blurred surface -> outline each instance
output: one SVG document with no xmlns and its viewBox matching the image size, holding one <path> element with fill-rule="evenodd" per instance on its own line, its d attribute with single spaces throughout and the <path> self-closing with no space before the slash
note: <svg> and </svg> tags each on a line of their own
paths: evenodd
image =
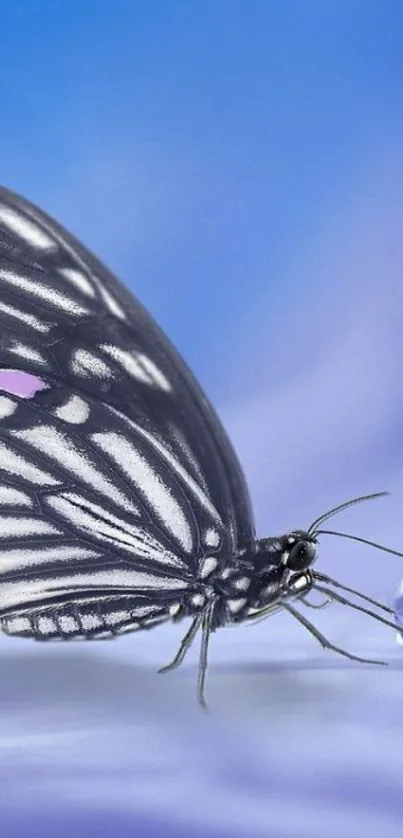
<svg viewBox="0 0 403 838">
<path fill-rule="evenodd" d="M 0 181 L 44 207 L 95 250 L 130 286 L 163 325 L 214 400 L 241 457 L 250 486 L 260 536 L 306 526 L 329 507 L 358 494 L 389 488 L 392 497 L 347 511 L 336 527 L 403 549 L 402 405 L 403 331 L 402 3 L 396 2 L 227 2 L 92 2 L 37 0 L 2 4 Z M 334 642 L 357 653 L 391 660 L 385 670 L 352 664 L 324 651 L 285 614 L 255 626 L 221 631 L 213 638 L 208 689 L 211 714 L 204 718 L 195 704 L 195 648 L 182 672 L 161 678 L 154 671 L 171 657 L 184 629 L 170 625 L 108 645 L 41 647 L 22 641 L 1 639 L 2 683 L 0 702 L 1 837 L 93 836 L 263 836 L 267 838 L 353 838 L 381 833 L 386 838 L 401 836 L 403 764 L 401 743 L 402 653 L 394 632 L 334 605 L 323 612 L 306 612 Z M 403 560 L 355 544 L 324 536 L 319 567 L 344 582 L 393 604 L 403 573 Z"/>
<path fill-rule="evenodd" d="M 391 660 L 387 670 L 351 665 L 319 654 L 305 660 L 293 646 L 288 650 L 282 637 L 277 661 L 213 665 L 209 674 L 210 715 L 203 715 L 195 703 L 195 670 L 187 665 L 179 674 L 160 677 L 148 665 L 92 653 L 80 655 L 70 650 L 25 653 L 18 661 L 7 656 L 2 660 L 8 678 L 2 689 L 0 733 L 1 761 L 1 806 L 8 816 L 1 835 L 12 838 L 19 822 L 26 836 L 59 834 L 225 836 L 315 836 L 400 835 L 403 814 L 400 728 L 403 693 L 402 661 Z M 387 652 L 386 644 L 376 644 L 376 653 Z"/>
</svg>

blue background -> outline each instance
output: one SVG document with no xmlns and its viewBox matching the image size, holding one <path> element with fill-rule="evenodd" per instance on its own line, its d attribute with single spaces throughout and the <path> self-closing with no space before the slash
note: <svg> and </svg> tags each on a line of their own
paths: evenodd
<svg viewBox="0 0 403 838">
<path fill-rule="evenodd" d="M 126 281 L 168 332 L 212 398 L 231 435 L 247 474 L 261 536 L 303 526 L 329 507 L 359 493 L 390 488 L 391 498 L 346 512 L 339 526 L 398 548 L 403 546 L 402 501 L 403 246 L 402 242 L 403 8 L 400 0 L 320 0 L 184 2 L 4 0 L 1 7 L 0 181 L 37 203 L 64 223 Z M 106 644 L 44 648 L 16 640 L 1 639 L 0 750 L 1 838 L 45 836 L 257 836 L 265 838 L 357 838 L 381 832 L 385 838 L 401 836 L 403 762 L 401 744 L 403 676 L 394 632 L 334 605 L 309 615 L 335 642 L 356 652 L 390 659 L 388 670 L 358 666 L 325 652 L 286 614 L 252 627 L 229 629 L 213 637 L 208 685 L 211 715 L 201 716 L 194 702 L 196 647 L 179 673 L 161 678 L 154 671 L 172 656 L 183 630 L 171 625 Z M 341 540 L 322 538 L 321 568 L 347 583 L 392 602 L 402 575 L 402 560 Z"/>
</svg>

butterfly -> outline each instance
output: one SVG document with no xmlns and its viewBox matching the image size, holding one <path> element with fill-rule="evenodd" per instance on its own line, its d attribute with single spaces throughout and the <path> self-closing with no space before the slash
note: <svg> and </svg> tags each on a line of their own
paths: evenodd
<svg viewBox="0 0 403 838">
<path fill-rule="evenodd" d="M 257 538 L 248 490 L 237 456 L 211 404 L 173 345 L 134 296 L 86 249 L 50 217 L 24 199 L 4 188 L 0 190 L 0 629 L 8 635 L 45 640 L 98 639 L 149 628 L 169 620 L 192 619 L 174 660 L 163 671 L 179 666 L 199 630 L 201 641 L 198 675 L 198 699 L 204 707 L 209 636 L 219 627 L 261 619 L 280 609 L 286 610 L 325 646 L 353 660 L 364 660 L 334 645 L 291 603 L 296 600 L 312 608 L 308 595 L 312 591 L 366 613 L 395 629 L 391 609 L 313 569 L 325 520 L 353 504 L 386 494 L 367 495 L 339 505 L 315 520 L 307 530 L 297 530 L 277 537 Z M 360 605 L 345 596 L 346 592 L 360 598 Z M 383 614 L 361 604 L 365 601 Z"/>
</svg>

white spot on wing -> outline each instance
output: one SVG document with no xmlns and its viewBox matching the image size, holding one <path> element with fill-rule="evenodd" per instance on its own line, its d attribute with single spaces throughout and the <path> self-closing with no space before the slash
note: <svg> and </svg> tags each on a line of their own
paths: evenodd
<svg viewBox="0 0 403 838">
<path fill-rule="evenodd" d="M 32 499 L 22 491 L 10 486 L 0 485 L 0 505 L 7 506 L 19 506 L 32 508 L 33 504 Z"/>
<path fill-rule="evenodd" d="M 1 573 L 16 572 L 21 571 L 27 568 L 38 566 L 44 567 L 49 564 L 79 561 L 98 558 L 101 554 L 95 550 L 72 545 L 61 544 L 57 546 L 47 546 L 41 545 L 35 549 L 31 547 L 24 548 L 18 547 L 7 550 L 1 551 L 0 568 Z"/>
<path fill-rule="evenodd" d="M 37 485 L 50 486 L 60 485 L 60 482 L 48 473 L 33 464 L 22 455 L 18 453 L 5 443 L 0 442 L 0 468 L 9 474 L 21 477 Z"/>
<path fill-rule="evenodd" d="M 87 350 L 82 349 L 78 349 L 73 353 L 71 365 L 73 373 L 88 377 L 89 375 L 104 379 L 109 379 L 113 377 L 113 373 L 111 369 L 103 360 Z"/>
<path fill-rule="evenodd" d="M 218 547 L 220 540 L 220 536 L 216 529 L 209 528 L 205 531 L 203 539 L 206 546 L 211 547 Z"/>
<path fill-rule="evenodd" d="M 131 614 L 136 617 L 142 617 L 147 616 L 155 612 L 155 605 L 135 605 L 131 611 Z"/>
<path fill-rule="evenodd" d="M 15 318 L 25 325 L 45 334 L 49 332 L 51 328 L 51 324 L 40 320 L 34 315 L 20 310 L 4 302 L 0 301 L 0 310 L 7 315 Z"/>
<path fill-rule="evenodd" d="M 98 628 L 102 626 L 103 622 L 97 614 L 93 613 L 84 614 L 80 615 L 80 618 L 82 626 L 85 631 L 89 632 Z"/>
<path fill-rule="evenodd" d="M 63 420 L 72 424 L 82 424 L 87 420 L 90 413 L 89 404 L 83 399 L 76 395 L 74 395 L 69 397 L 66 402 L 54 410 L 54 415 Z"/>
<path fill-rule="evenodd" d="M 152 536 L 145 525 L 130 525 L 125 521 L 110 513 L 105 511 L 102 507 L 73 492 L 67 491 L 60 495 L 46 498 L 46 503 L 60 515 L 84 533 L 89 533 L 92 538 L 100 543 L 110 545 L 114 548 L 128 553 L 137 558 L 151 559 L 164 565 L 180 569 L 183 573 L 184 565 L 180 558 L 168 550 Z M 163 580 L 160 584 L 163 588 Z"/>
<path fill-rule="evenodd" d="M 201 578 L 204 579 L 208 577 L 216 568 L 218 563 L 216 558 L 212 557 L 207 557 L 203 562 L 200 573 Z"/>
<path fill-rule="evenodd" d="M 16 234 L 32 247 L 43 250 L 54 250 L 57 246 L 54 240 L 34 222 L 18 211 L 10 207 L 0 205 L 0 223 L 3 223 L 11 232 Z"/>
<path fill-rule="evenodd" d="M 191 553 L 193 546 L 192 533 L 185 512 L 161 477 L 127 439 L 116 433 L 96 433 L 91 436 L 94 441 L 121 469 L 128 479 L 134 482 L 138 490 L 143 494 L 167 529 L 177 540 L 186 552 Z"/>
<path fill-rule="evenodd" d="M 141 625 L 144 626 L 156 624 L 166 620 L 166 615 L 162 614 L 160 614 L 145 619 L 141 621 Z"/>
<path fill-rule="evenodd" d="M 11 431 L 12 435 L 30 445 L 36 449 L 53 458 L 59 467 L 77 476 L 122 507 L 128 512 L 138 514 L 138 508 L 134 506 L 129 498 L 122 492 L 93 465 L 85 454 L 67 437 L 50 425 L 41 425 L 40 427 L 18 431 Z"/>
<path fill-rule="evenodd" d="M 142 353 L 139 353 L 134 350 L 130 351 L 124 350 L 119 347 L 112 344 L 103 344 L 99 347 L 129 374 L 138 381 L 148 385 L 154 385 L 163 390 L 168 391 L 172 389 L 170 384 L 164 375 L 150 359 Z"/>
<path fill-rule="evenodd" d="M 137 357 L 149 375 L 154 384 L 164 391 L 168 392 L 172 390 L 172 387 L 169 381 L 163 372 L 157 366 L 152 359 L 140 352 Z"/>
<path fill-rule="evenodd" d="M 0 517 L 0 539 L 16 537 L 27 537 L 41 535 L 62 535 L 60 529 L 46 521 L 37 518 L 7 516 L 3 514 Z"/>
<path fill-rule="evenodd" d="M 40 351 L 30 346 L 17 341 L 14 341 L 9 351 L 16 355 L 25 359 L 29 361 L 33 361 L 47 367 L 47 360 Z"/>
<path fill-rule="evenodd" d="M 59 273 L 76 287 L 81 292 L 88 296 L 95 297 L 95 292 L 93 287 L 87 276 L 79 270 L 67 267 L 59 268 Z"/>
<path fill-rule="evenodd" d="M 182 480 L 186 487 L 193 496 L 200 504 L 211 516 L 217 525 L 223 527 L 223 522 L 218 512 L 207 495 L 185 468 L 181 464 L 178 460 L 155 436 L 136 423 L 124 417 L 125 424 L 133 429 L 139 435 L 147 440 L 158 453 L 168 464 L 176 474 Z M 113 408 L 113 412 L 118 413 Z"/>
<path fill-rule="evenodd" d="M 89 310 L 58 290 L 43 283 L 35 281 L 32 277 L 28 277 L 23 274 L 19 274 L 14 271 L 0 268 L 0 280 L 7 283 L 13 287 L 18 288 L 29 295 L 37 298 L 45 303 L 51 304 L 60 310 L 72 315 L 79 316 L 90 314 Z"/>
<path fill-rule="evenodd" d="M 12 415 L 15 411 L 17 407 L 17 403 L 13 400 L 5 396 L 0 396 L 0 419 L 8 417 Z"/>
<path fill-rule="evenodd" d="M 76 620 L 70 615 L 61 615 L 58 621 L 60 625 L 61 631 L 64 633 L 72 633 L 76 632 L 79 628 Z"/>
<path fill-rule="evenodd" d="M 118 611 L 113 611 L 108 613 L 106 617 L 108 623 L 112 625 L 117 625 L 121 623 L 130 618 L 130 614 L 128 611 L 120 610 Z"/>
<path fill-rule="evenodd" d="M 37 621 L 37 625 L 38 631 L 41 635 L 46 636 L 54 633 L 58 631 L 57 626 L 53 618 L 43 615 L 38 617 Z"/>
<path fill-rule="evenodd" d="M 137 630 L 141 628 L 140 623 L 136 621 L 134 621 L 129 624 L 125 626 L 120 626 L 118 630 L 119 634 L 131 633 L 132 632 Z"/>
<path fill-rule="evenodd" d="M 8 617 L 4 620 L 6 632 L 10 634 L 16 634 L 24 632 L 31 631 L 31 627 L 30 620 L 26 617 L 16 616 L 18 617 Z"/>
<path fill-rule="evenodd" d="M 134 352 L 129 352 L 111 344 L 102 344 L 99 348 L 110 357 L 128 373 L 136 379 L 145 383 L 149 384 L 151 381 L 137 360 Z"/>
<path fill-rule="evenodd" d="M 59 593 L 76 595 L 79 590 L 86 591 L 93 589 L 103 589 L 106 596 L 109 591 L 115 595 L 119 589 L 122 593 L 132 593 L 138 590 L 182 590 L 186 587 L 182 579 L 167 577 L 162 578 L 146 572 L 133 569 L 122 569 L 117 567 L 88 572 L 77 572 L 62 576 L 55 576 L 44 580 L 40 578 L 29 576 L 21 580 L 3 581 L 0 587 L 0 608 L 16 608 L 22 603 L 38 601 L 44 604 L 47 599 L 51 599 Z"/>
<path fill-rule="evenodd" d="M 187 462 L 196 474 L 199 482 L 205 492 L 208 492 L 208 488 L 206 479 L 199 462 L 198 462 L 181 429 L 180 429 L 173 423 L 169 423 L 170 433 L 174 438 L 179 446 L 183 458 L 185 458 Z"/>
<path fill-rule="evenodd" d="M 104 286 L 97 277 L 97 282 L 99 287 L 100 293 L 106 305 L 110 312 L 122 320 L 127 320 L 126 315 L 124 311 L 116 300 L 108 290 Z"/>
</svg>

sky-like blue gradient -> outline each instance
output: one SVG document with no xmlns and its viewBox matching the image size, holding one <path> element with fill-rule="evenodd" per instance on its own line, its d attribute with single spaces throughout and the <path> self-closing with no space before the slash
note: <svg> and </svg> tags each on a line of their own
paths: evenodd
<svg viewBox="0 0 403 838">
<path fill-rule="evenodd" d="M 354 494 L 388 488 L 392 499 L 349 511 L 340 526 L 399 548 L 403 547 L 403 243 L 403 49 L 403 7 L 400 0 L 285 0 L 148 1 L 4 0 L 0 12 L 0 182 L 32 199 L 72 230 L 121 276 L 163 325 L 203 383 L 229 429 L 246 470 L 261 535 L 305 525 L 324 510 Z M 209 688 L 216 715 L 200 719 L 193 705 L 195 649 L 182 673 L 162 680 L 153 671 L 171 656 L 183 628 L 165 627 L 106 646 L 44 649 L 18 641 L 1 640 L 3 683 L 0 721 L 2 838 L 73 834 L 77 836 L 261 836 L 265 838 L 359 838 L 382 831 L 383 838 L 401 836 L 403 762 L 399 743 L 403 684 L 398 659 L 387 672 L 349 667 L 323 650 L 285 615 L 253 627 L 222 632 L 213 637 Z M 403 574 L 403 561 L 356 545 L 322 539 L 323 568 L 344 581 L 391 601 Z M 371 656 L 401 657 L 393 633 L 334 606 L 313 617 L 336 643 Z"/>
</svg>

